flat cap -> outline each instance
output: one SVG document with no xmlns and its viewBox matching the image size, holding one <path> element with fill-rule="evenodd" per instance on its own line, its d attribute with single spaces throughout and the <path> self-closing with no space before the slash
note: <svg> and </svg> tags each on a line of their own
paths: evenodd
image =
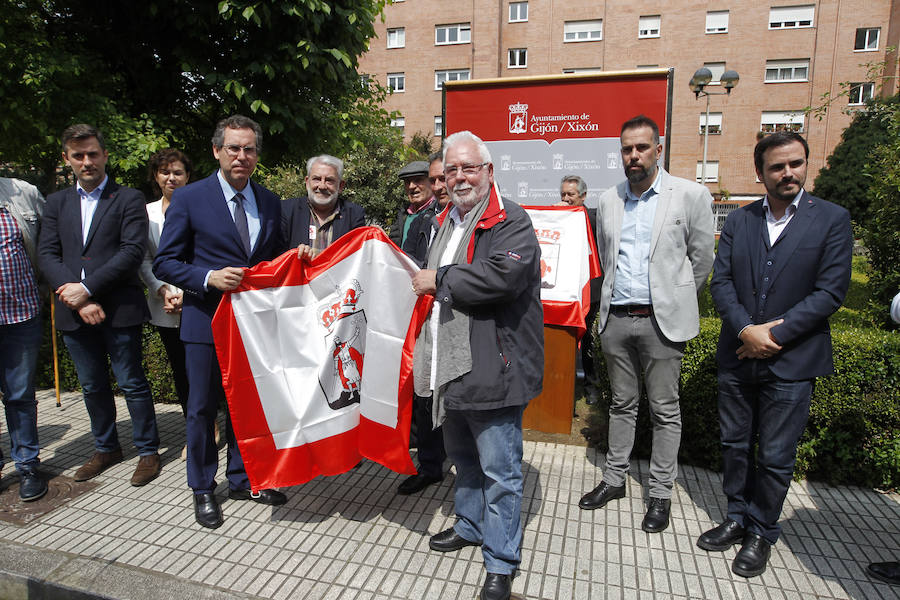
<svg viewBox="0 0 900 600">
<path fill-rule="evenodd" d="M 404 179 L 422 176 L 427 176 L 429 172 L 429 163 L 425 161 L 413 161 L 405 166 L 399 171 L 398 176 L 400 179 Z"/>
</svg>

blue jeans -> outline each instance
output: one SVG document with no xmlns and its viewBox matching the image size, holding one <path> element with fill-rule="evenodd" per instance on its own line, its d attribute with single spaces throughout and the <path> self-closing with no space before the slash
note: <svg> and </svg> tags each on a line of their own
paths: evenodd
<svg viewBox="0 0 900 600">
<path fill-rule="evenodd" d="M 123 390 L 133 426 L 133 440 L 140 456 L 156 454 L 160 445 L 154 406 L 149 386 L 142 366 L 142 351 L 141 326 L 115 328 L 103 323 L 96 326 L 84 326 L 77 330 L 63 332 L 63 338 L 74 363 L 91 423 L 91 430 L 95 440 L 95 447 L 98 452 L 109 453 L 120 448 L 116 425 L 116 409 L 109 376 L 110 365 L 119 387 Z"/>
<path fill-rule="evenodd" d="M 31 473 L 39 464 L 39 447 L 37 425 L 37 402 L 35 396 L 34 379 L 41 340 L 41 319 L 37 317 L 21 323 L 0 326 L 0 391 L 2 391 L 5 414 L 11 442 L 11 457 L 20 473 Z M 2 451 L 0 451 L 0 467 L 4 463 Z"/>
<path fill-rule="evenodd" d="M 523 487 L 522 462 L 523 451 L 522 436 L 522 415 L 525 407 L 521 405 L 493 410 L 447 410 L 444 425 L 444 443 L 447 454 L 456 467 L 457 473 L 455 485 L 455 510 L 458 520 L 454 526 L 456 533 L 469 541 L 481 543 L 485 567 L 488 573 L 513 574 L 521 560 L 520 544 L 522 539 L 521 510 Z"/>
<path fill-rule="evenodd" d="M 742 525 L 749 531 L 760 535 L 774 545 L 782 531 L 778 521 L 792 477 L 798 443 L 808 419 L 813 380 L 788 381 L 777 378 L 764 367 L 738 372 L 720 369 L 718 405 L 723 453 L 723 490 L 728 500 L 727 517 Z"/>
</svg>

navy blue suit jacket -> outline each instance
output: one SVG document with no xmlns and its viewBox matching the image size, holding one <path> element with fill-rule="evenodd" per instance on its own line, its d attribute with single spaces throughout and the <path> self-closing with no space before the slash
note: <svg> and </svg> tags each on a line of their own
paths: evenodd
<svg viewBox="0 0 900 600">
<path fill-rule="evenodd" d="M 752 359 L 739 360 L 735 353 L 742 343 L 737 336 L 746 325 L 765 323 L 782 317 L 784 322 L 770 330 L 782 348 L 778 354 L 764 361 L 777 377 L 787 380 L 805 380 L 833 372 L 832 346 L 828 318 L 841 306 L 850 282 L 853 239 L 849 212 L 843 208 L 803 191 L 797 211 L 774 245 L 770 247 L 762 199 L 732 212 L 727 219 L 720 237 L 710 290 L 722 323 L 716 358 L 721 369 L 738 369 Z"/>
<path fill-rule="evenodd" d="M 260 215 L 260 233 L 249 257 L 244 250 L 215 172 L 209 177 L 176 190 L 165 216 L 165 221 L 152 271 L 158 278 L 185 290 L 181 324 L 181 339 L 186 342 L 213 344 L 211 321 L 223 294 L 214 287 L 205 292 L 203 285 L 208 272 L 230 266 L 247 267 L 275 258 L 285 250 L 281 236 L 280 201 L 275 194 L 250 180 Z"/>
<path fill-rule="evenodd" d="M 301 244 L 310 245 L 309 231 L 310 221 L 309 197 L 303 197 L 286 199 L 282 201 L 282 234 L 288 248 L 295 248 Z M 339 197 L 337 201 L 341 211 L 332 223 L 332 242 L 353 229 L 365 226 L 365 213 L 363 207 L 346 199 Z"/>
<path fill-rule="evenodd" d="M 38 263 L 45 277 L 54 290 L 65 283 L 82 281 L 81 272 L 85 273 L 83 283 L 90 291 L 93 299 L 101 305 L 106 315 L 105 322 L 113 327 L 127 327 L 139 325 L 150 318 L 138 272 L 144 253 L 147 239 L 148 221 L 143 194 L 135 189 L 121 186 L 109 178 L 96 207 L 86 241 L 83 240 L 80 196 L 74 186 L 54 193 L 48 196 L 42 219 L 38 248 Z M 54 295 L 56 326 L 61 331 L 73 331 L 85 325 L 76 312 L 68 308 Z"/>
</svg>

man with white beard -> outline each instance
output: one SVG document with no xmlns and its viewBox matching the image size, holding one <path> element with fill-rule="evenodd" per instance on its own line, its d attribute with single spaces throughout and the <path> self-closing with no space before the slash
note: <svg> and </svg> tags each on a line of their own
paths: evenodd
<svg viewBox="0 0 900 600">
<path fill-rule="evenodd" d="M 445 451 L 456 467 L 454 506 L 456 524 L 430 538 L 428 547 L 439 552 L 453 552 L 468 546 L 481 546 L 487 574 L 480 595 L 481 600 L 509 600 L 512 577 L 521 561 L 523 474 L 522 414 L 527 403 L 541 392 L 543 371 L 543 313 L 540 297 L 540 249 L 531 220 L 521 206 L 500 197 L 494 183 L 491 156 L 482 139 L 465 130 L 445 139 L 443 168 L 453 207 L 440 214 L 441 226 L 430 246 L 425 267 L 412 278 L 413 292 L 435 296 L 429 322 L 423 326 L 413 352 L 414 393 L 423 397 L 433 394 L 432 419 L 435 426 L 443 425 Z"/>
<path fill-rule="evenodd" d="M 365 225 L 365 213 L 362 207 L 339 196 L 345 186 L 343 179 L 343 162 L 336 157 L 323 154 L 307 160 L 305 181 L 308 195 L 304 197 L 286 199 L 282 201 L 282 231 L 284 240 L 288 243 L 288 248 L 298 248 L 298 257 L 312 258 L 344 234 L 354 229 Z"/>
</svg>

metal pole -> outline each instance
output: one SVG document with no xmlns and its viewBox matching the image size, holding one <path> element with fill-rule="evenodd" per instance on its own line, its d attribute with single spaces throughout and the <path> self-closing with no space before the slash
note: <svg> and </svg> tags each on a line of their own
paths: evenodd
<svg viewBox="0 0 900 600">
<path fill-rule="evenodd" d="M 706 181 L 705 174 L 706 176 L 707 156 L 708 144 L 709 126 L 710 104 L 710 98 L 709 93 L 703 92 L 706 97 L 706 107 L 704 129 L 704 143 L 702 164 L 701 171 L 701 185 L 706 185 Z"/>
</svg>

